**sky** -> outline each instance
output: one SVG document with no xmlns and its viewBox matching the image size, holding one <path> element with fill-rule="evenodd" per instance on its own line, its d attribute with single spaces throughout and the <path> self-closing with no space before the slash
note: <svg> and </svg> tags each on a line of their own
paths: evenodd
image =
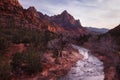
<svg viewBox="0 0 120 80">
<path fill-rule="evenodd" d="M 41 13 L 46 14 L 50 16 L 56 15 L 61 13 L 65 10 L 67 10 L 75 19 L 79 19 L 82 25 L 86 27 L 90 27 L 103 28 L 108 28 L 110 29 L 116 27 L 119 23 L 120 25 L 120 0 L 19 0 L 19 1 L 23 7 L 27 9 L 28 7 L 33 6 L 38 10 L 36 11 L 43 12 Z"/>
</svg>

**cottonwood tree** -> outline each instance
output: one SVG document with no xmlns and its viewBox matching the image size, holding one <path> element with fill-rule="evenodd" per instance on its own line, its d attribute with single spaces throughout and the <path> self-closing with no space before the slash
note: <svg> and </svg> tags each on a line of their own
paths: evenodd
<svg viewBox="0 0 120 80">
<path fill-rule="evenodd" d="M 59 38 L 57 38 L 48 42 L 48 48 L 53 50 L 54 52 L 54 56 L 57 57 L 62 57 L 62 51 L 67 43 L 67 41 L 65 40 L 63 35 L 60 35 Z"/>
</svg>

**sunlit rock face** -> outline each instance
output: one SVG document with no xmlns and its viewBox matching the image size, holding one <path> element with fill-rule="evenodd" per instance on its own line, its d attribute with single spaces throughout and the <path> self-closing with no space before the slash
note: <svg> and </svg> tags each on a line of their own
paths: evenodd
<svg viewBox="0 0 120 80">
<path fill-rule="evenodd" d="M 103 64 L 98 58 L 94 56 L 89 53 L 89 50 L 86 49 L 81 47 L 75 46 L 73 44 L 73 47 L 78 49 L 80 54 L 81 54 L 85 57 L 83 59 L 78 61 L 75 66 L 72 67 L 70 71 L 69 71 L 67 75 L 66 75 L 59 79 L 62 80 L 104 80 Z"/>
</svg>

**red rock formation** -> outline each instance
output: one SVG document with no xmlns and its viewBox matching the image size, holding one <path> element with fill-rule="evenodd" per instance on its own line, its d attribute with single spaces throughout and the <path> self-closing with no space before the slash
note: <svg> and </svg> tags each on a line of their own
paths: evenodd
<svg viewBox="0 0 120 80">
<path fill-rule="evenodd" d="M 76 20 L 72 17 L 74 16 L 71 16 L 66 10 L 61 13 L 62 14 L 56 15 L 51 17 L 51 20 L 55 22 L 61 26 L 64 27 L 82 27 L 79 21 L 80 20 Z"/>
<path fill-rule="evenodd" d="M 31 7 L 27 9 L 23 9 L 21 5 L 19 4 L 18 0 L 3 0 L 1 1 L 0 2 L 0 13 L 1 11 L 0 16 L 0 23 L 1 27 L 27 27 L 32 29 L 35 28 L 41 30 L 50 30 L 47 28 L 51 27 L 50 31 L 51 30 L 52 31 L 53 29 L 53 32 L 61 31 L 63 29 L 56 24 L 51 22 L 48 21 L 50 20 L 47 20 L 43 14 L 39 12 L 33 7 Z"/>
<path fill-rule="evenodd" d="M 54 22 L 65 29 L 65 30 L 69 31 L 73 33 L 77 33 L 84 34 L 88 31 L 84 28 L 83 28 L 79 20 L 75 20 L 73 16 L 71 16 L 66 10 L 61 13 L 61 14 L 53 16 L 49 19 L 53 22 Z"/>
<path fill-rule="evenodd" d="M 70 32 L 71 34 L 76 33 L 74 34 L 78 33 L 82 35 L 83 35 L 87 32 L 86 29 L 83 28 L 80 23 L 79 20 L 75 20 L 67 11 L 62 12 L 60 15 L 55 15 L 57 16 L 50 17 L 46 15 L 44 15 L 36 10 L 34 7 L 31 7 L 27 9 L 23 9 L 21 5 L 19 4 L 18 0 L 2 0 L 0 3 L 0 21 L 1 27 L 10 27 L 14 26 L 19 27 L 27 27 L 32 29 L 35 28 L 41 30 L 49 30 L 53 32 Z"/>
</svg>

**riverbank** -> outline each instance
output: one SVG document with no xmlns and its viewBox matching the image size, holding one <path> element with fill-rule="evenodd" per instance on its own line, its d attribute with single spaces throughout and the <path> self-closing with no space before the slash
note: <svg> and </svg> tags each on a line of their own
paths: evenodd
<svg viewBox="0 0 120 80">
<path fill-rule="evenodd" d="M 98 58 L 94 56 L 90 53 L 89 54 L 89 50 L 85 49 L 85 48 L 73 45 L 74 48 L 78 49 L 80 55 L 81 54 L 85 57 L 81 60 L 77 61 L 77 64 L 76 62 L 75 66 L 72 67 L 70 71 L 69 71 L 67 75 L 63 76 L 60 80 L 104 80 L 104 76 L 105 77 L 103 69 L 104 69 L 103 62 L 101 62 Z"/>
<path fill-rule="evenodd" d="M 24 80 L 56 80 L 61 76 L 62 76 L 66 75 L 69 70 L 70 70 L 72 66 L 76 64 L 77 61 L 82 59 L 83 57 L 83 56 L 79 54 L 78 50 L 73 48 L 69 48 L 69 51 L 68 49 L 64 49 L 62 52 L 63 56 L 62 54 L 62 57 L 55 58 L 53 57 L 53 53 L 49 51 L 43 55 L 44 59 L 44 61 L 42 61 L 43 67 L 42 72 L 41 72 L 38 74 L 30 76 L 26 76 L 24 75 L 18 78 L 19 77 L 15 77 L 11 80 L 21 80 L 19 79 Z"/>
</svg>

